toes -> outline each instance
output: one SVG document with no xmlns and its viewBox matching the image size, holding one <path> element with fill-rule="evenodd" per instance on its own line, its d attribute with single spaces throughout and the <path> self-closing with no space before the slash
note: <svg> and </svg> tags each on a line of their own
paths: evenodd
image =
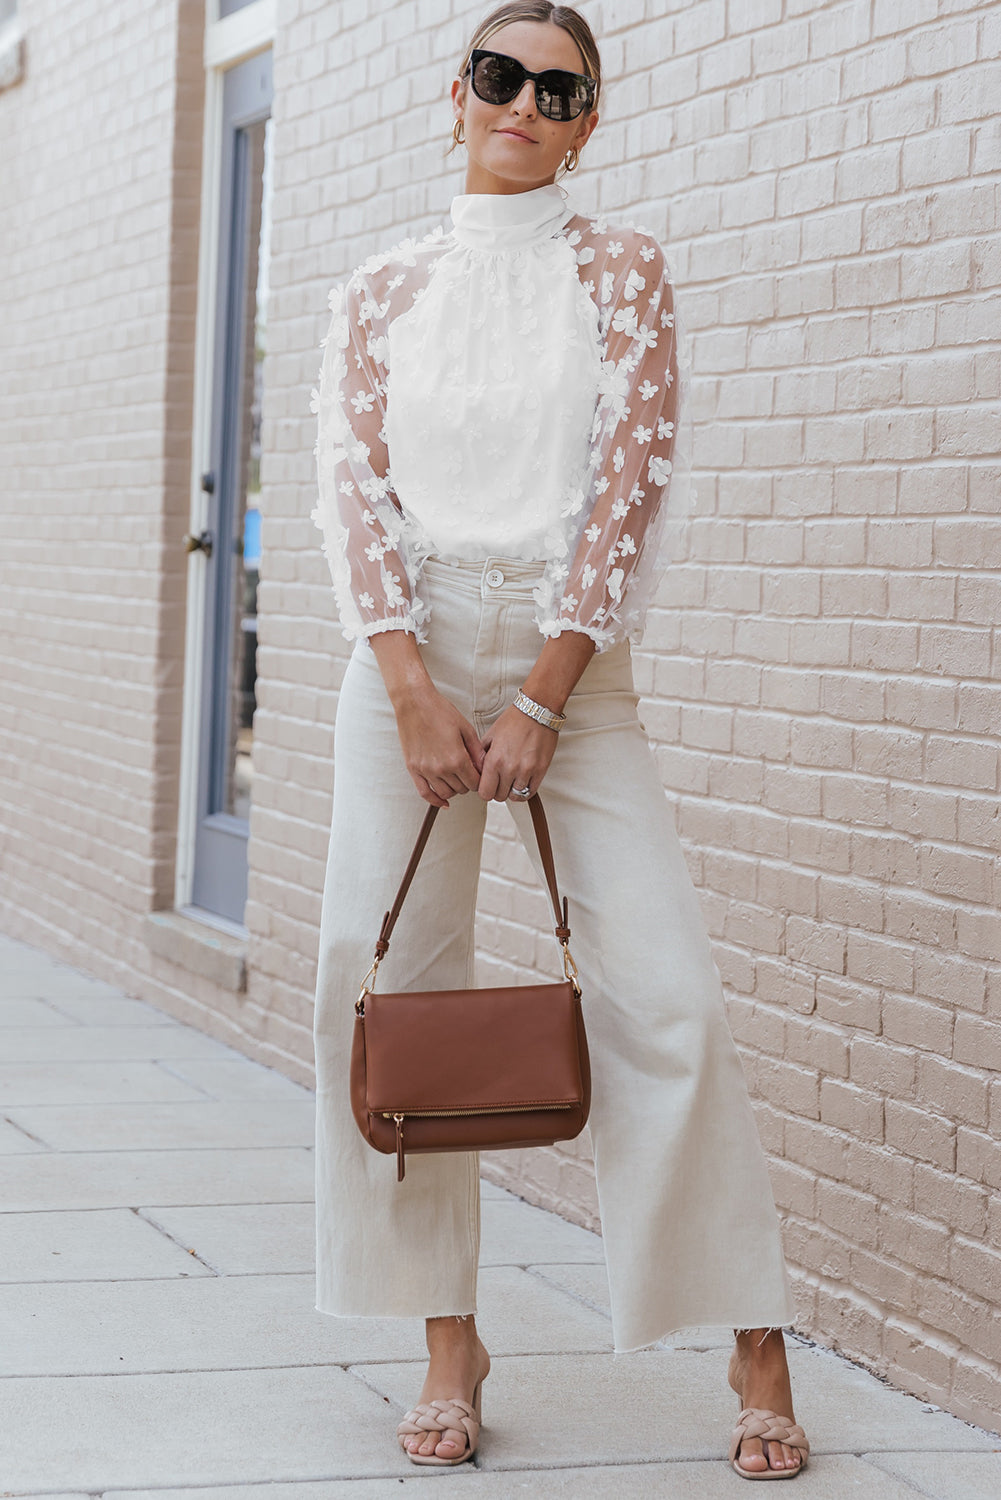
<svg viewBox="0 0 1001 1500">
<path fill-rule="evenodd" d="M 437 1456 L 449 1458 L 458 1456 L 466 1445 L 466 1438 L 465 1433 L 454 1429 L 448 1429 L 440 1435 L 440 1439 L 437 1446 Z"/>
<path fill-rule="evenodd" d="M 795 1468 L 799 1461 L 798 1452 L 789 1446 L 772 1440 L 768 1444 L 769 1466 L 774 1469 Z"/>
<path fill-rule="evenodd" d="M 757 1438 L 747 1438 L 741 1444 L 736 1456 L 739 1464 L 750 1471 L 759 1472 L 769 1467 L 763 1448 L 762 1441 Z"/>
<path fill-rule="evenodd" d="M 762 1472 L 768 1468 L 782 1470 L 799 1467 L 801 1459 L 797 1449 L 773 1440 L 763 1440 L 756 1438 L 747 1438 L 742 1442 L 737 1455 L 737 1462 L 744 1468 L 752 1472 Z"/>
<path fill-rule="evenodd" d="M 785 1461 L 785 1467 L 790 1468 L 796 1467 L 800 1461 L 800 1456 L 798 1450 L 790 1446 L 782 1444 L 781 1449 L 782 1455 Z"/>
<path fill-rule="evenodd" d="M 449 1429 L 444 1431 L 433 1430 L 420 1434 L 413 1434 L 407 1437 L 404 1445 L 407 1452 L 416 1456 L 450 1458 L 459 1457 L 466 1446 L 466 1435 L 464 1431 Z"/>
</svg>

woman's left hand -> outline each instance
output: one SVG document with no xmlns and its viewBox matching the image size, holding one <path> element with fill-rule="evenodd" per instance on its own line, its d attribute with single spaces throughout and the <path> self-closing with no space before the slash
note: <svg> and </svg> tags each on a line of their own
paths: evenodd
<svg viewBox="0 0 1001 1500">
<path fill-rule="evenodd" d="M 478 791 L 482 800 L 506 801 L 514 787 L 520 788 L 530 787 L 532 794 L 538 791 L 555 753 L 558 741 L 558 733 L 537 723 L 512 705 L 503 712 L 481 741 L 486 756 L 481 773 Z"/>
</svg>

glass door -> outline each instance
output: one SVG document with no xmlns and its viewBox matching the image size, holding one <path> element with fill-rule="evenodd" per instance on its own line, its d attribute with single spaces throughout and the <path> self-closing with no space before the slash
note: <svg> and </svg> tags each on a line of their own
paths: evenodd
<svg viewBox="0 0 1001 1500">
<path fill-rule="evenodd" d="M 230 69 L 224 78 L 219 253 L 217 268 L 210 467 L 201 478 L 207 501 L 205 530 L 187 544 L 207 554 L 197 817 L 192 905 L 242 924 L 247 886 L 247 845 L 253 774 L 252 752 L 256 673 L 257 584 L 260 559 L 260 429 L 263 361 L 266 349 L 272 129 L 270 114 L 272 91 L 271 52 L 263 52 Z"/>
</svg>

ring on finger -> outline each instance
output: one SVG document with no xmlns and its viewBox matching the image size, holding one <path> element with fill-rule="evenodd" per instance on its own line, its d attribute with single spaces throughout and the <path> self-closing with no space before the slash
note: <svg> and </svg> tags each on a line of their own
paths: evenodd
<svg viewBox="0 0 1001 1500">
<path fill-rule="evenodd" d="M 527 785 L 521 788 L 512 786 L 510 795 L 523 799 L 527 799 L 531 797 L 532 793 L 531 786 Z"/>
</svg>

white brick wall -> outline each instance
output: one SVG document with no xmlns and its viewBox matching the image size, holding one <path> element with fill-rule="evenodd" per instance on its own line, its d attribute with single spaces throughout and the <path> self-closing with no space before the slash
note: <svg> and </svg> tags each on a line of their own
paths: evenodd
<svg viewBox="0 0 1001 1500">
<path fill-rule="evenodd" d="M 190 414 L 190 308 L 194 275 L 201 76 L 180 97 L 181 112 L 174 130 L 179 60 L 200 52 L 200 7 L 163 0 L 79 4 L 64 0 L 31 0 L 19 8 L 25 34 L 24 77 L 0 95 L 0 200 L 3 204 L 0 339 L 0 822 L 0 902 L 27 930 L 56 944 L 126 960 L 138 918 L 171 891 L 180 690 L 176 646 L 183 623 L 181 535 L 186 521 Z"/>
<path fill-rule="evenodd" d="M 610 90 L 575 189 L 583 203 L 647 223 L 666 240 L 693 338 L 700 504 L 682 561 L 664 581 L 637 668 L 644 714 L 712 933 L 781 1213 L 803 1327 L 949 1410 L 996 1427 L 1001 1384 L 997 1289 L 1001 1263 L 1001 986 L 998 571 L 1001 566 L 998 193 L 1001 9 L 989 0 L 607 0 L 582 6 L 600 31 Z M 345 653 L 313 524 L 313 420 L 308 410 L 330 285 L 372 250 L 441 221 L 462 174 L 448 143 L 447 82 L 481 4 L 450 0 L 282 0 L 275 50 L 275 216 L 263 463 L 265 506 L 246 996 L 236 997 L 147 953 L 140 924 L 172 891 L 182 572 L 172 536 L 185 526 L 195 123 L 188 116 L 200 66 L 194 4 L 33 0 L 25 80 L 0 96 L 0 200 L 17 204 L 18 240 L 4 239 L 2 432 L 0 921 L 308 1079 L 312 990 L 332 775 L 332 725 Z M 498 810 L 487 845 L 480 932 L 483 975 L 551 973 L 551 941 L 527 863 Z M 489 1170 L 586 1222 L 595 1212 L 585 1141 L 566 1151 L 495 1157 Z"/>
</svg>

